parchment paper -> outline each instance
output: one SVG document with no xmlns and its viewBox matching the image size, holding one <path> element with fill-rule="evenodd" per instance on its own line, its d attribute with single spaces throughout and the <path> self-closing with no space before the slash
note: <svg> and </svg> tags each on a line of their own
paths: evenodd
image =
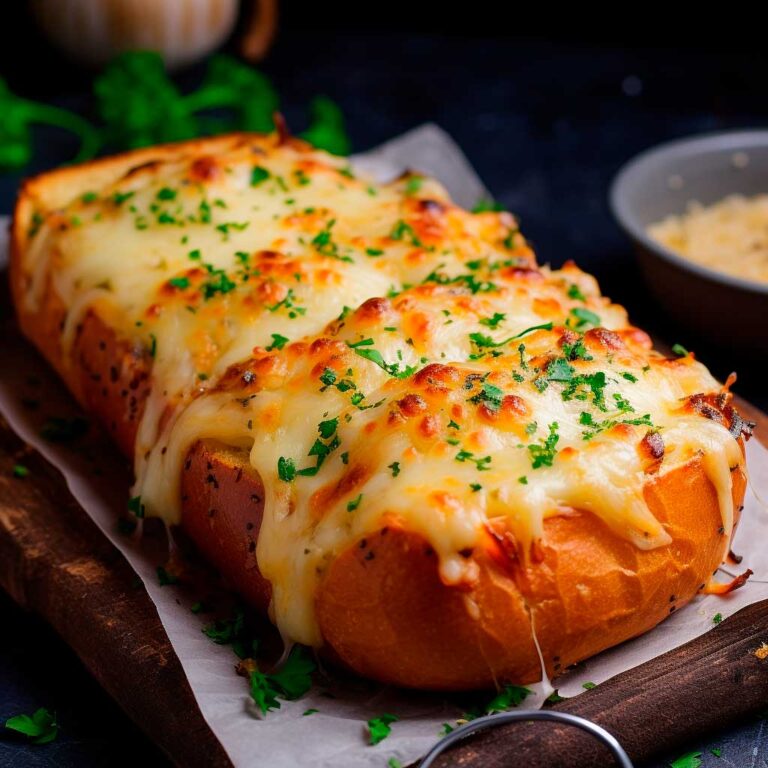
<svg viewBox="0 0 768 768">
<path fill-rule="evenodd" d="M 39 436 L 40 423 L 46 416 L 73 413 L 76 407 L 48 368 L 29 346 L 17 339 L 4 339 L 4 361 L 0 374 L 0 411 L 15 431 L 61 470 L 74 497 L 131 564 L 144 583 L 182 665 L 204 716 L 236 766 L 268 765 L 272 768 L 350 768 L 384 766 L 392 756 L 405 764 L 421 756 L 438 738 L 442 724 L 462 714 L 455 699 L 384 688 L 362 681 L 341 681 L 316 688 L 298 702 L 287 702 L 263 719 L 256 716 L 243 678 L 234 675 L 232 649 L 214 644 L 200 631 L 206 620 L 193 614 L 175 586 L 159 586 L 155 561 L 137 541 L 118 533 L 115 520 L 124 509 L 128 482 L 125 463 L 110 449 L 95 452 L 47 442 Z M 746 605 L 768 597 L 768 509 L 754 494 L 768 500 L 768 451 L 753 439 L 746 449 L 752 480 L 734 549 L 745 557 L 740 569 L 751 567 L 755 574 L 745 587 L 726 597 L 700 597 L 651 632 L 585 662 L 555 682 L 564 697 L 582 693 L 584 682 L 598 683 L 676 647 L 711 629 L 716 613 L 726 617 Z M 355 166 L 384 179 L 410 168 L 439 177 L 459 203 L 469 206 L 488 193 L 454 142 L 436 126 L 425 125 L 368 153 L 352 157 Z M 399 715 L 390 736 L 377 746 L 368 746 L 365 721 L 385 713 Z M 7 257 L 6 226 L 0 221 L 0 269 Z M 31 388 L 44 407 L 32 411 L 23 404 Z M 307 717 L 302 714 L 313 707 L 319 711 Z"/>
</svg>

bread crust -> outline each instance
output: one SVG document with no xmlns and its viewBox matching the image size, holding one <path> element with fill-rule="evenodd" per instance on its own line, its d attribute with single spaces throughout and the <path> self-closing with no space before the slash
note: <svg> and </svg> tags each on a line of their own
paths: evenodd
<svg viewBox="0 0 768 768">
<path fill-rule="evenodd" d="M 717 495 L 698 458 L 656 477 L 651 474 L 643 492 L 649 507 L 673 538 L 670 545 L 645 551 L 614 534 L 598 517 L 583 511 L 547 519 L 539 562 L 523 562 L 505 545 L 503 536 L 489 531 L 485 543 L 466 555 L 477 563 L 478 578 L 472 585 L 448 586 L 440 580 L 436 554 L 423 539 L 393 522 L 338 554 L 320 583 L 316 604 L 320 628 L 329 653 L 356 672 L 391 684 L 424 689 L 457 690 L 487 687 L 502 681 L 532 683 L 541 677 L 541 663 L 534 641 L 534 629 L 549 676 L 554 676 L 572 664 L 644 632 L 687 603 L 703 587 L 719 564 L 725 544 Z M 29 311 L 22 299 L 27 279 L 20 266 L 35 199 L 63 200 L 63 186 L 71 197 L 94 182 L 92 176 L 84 183 L 81 168 L 63 170 L 24 185 L 17 205 L 12 232 L 10 278 L 21 329 L 60 374 L 80 403 L 105 426 L 125 454 L 132 458 L 137 428 L 149 389 L 151 358 L 129 339 L 120 338 L 96 307 L 88 311 L 77 329 L 69 360 L 64 360 L 59 339 L 66 309 L 49 284 L 37 311 Z M 208 440 L 194 445 L 187 456 L 181 481 L 183 529 L 209 561 L 218 568 L 245 599 L 266 612 L 272 589 L 259 572 L 255 551 L 263 509 L 263 488 L 245 453 Z M 214 151 L 239 137 L 190 142 L 178 148 L 154 148 L 88 164 L 93 174 L 115 179 L 135 165 L 172 152 Z M 742 503 L 747 479 L 739 466 L 732 471 L 735 509 Z"/>
</svg>

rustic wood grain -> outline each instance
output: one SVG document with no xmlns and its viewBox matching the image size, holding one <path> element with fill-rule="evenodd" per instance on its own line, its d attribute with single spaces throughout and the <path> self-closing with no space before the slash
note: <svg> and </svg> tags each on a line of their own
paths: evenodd
<svg viewBox="0 0 768 768">
<path fill-rule="evenodd" d="M 578 715 L 599 724 L 615 735 L 633 760 L 640 763 L 703 736 L 714 734 L 731 724 L 742 720 L 768 704 L 768 659 L 759 659 L 755 652 L 768 640 L 768 604 L 768 599 L 744 608 L 704 635 L 647 663 L 630 670 L 573 699 L 555 705 L 553 709 Z M 574 728 L 532 723 L 502 727 L 468 739 L 436 762 L 438 767 L 459 766 L 466 768 L 506 768 L 513 765 L 541 768 L 566 765 L 570 768 L 589 768 L 612 765 L 610 754 L 599 743 Z"/>
</svg>

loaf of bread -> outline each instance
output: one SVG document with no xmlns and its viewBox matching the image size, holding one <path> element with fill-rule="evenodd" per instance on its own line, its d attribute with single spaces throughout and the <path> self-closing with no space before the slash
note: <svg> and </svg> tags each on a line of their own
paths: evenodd
<svg viewBox="0 0 768 768">
<path fill-rule="evenodd" d="M 745 490 L 744 439 L 749 431 L 730 405 L 730 395 L 691 354 L 670 358 L 653 350 L 648 335 L 629 324 L 624 309 L 601 296 L 595 280 L 568 262 L 560 271 L 537 265 L 533 252 L 508 212 L 461 210 L 436 181 L 411 173 L 384 186 L 357 176 L 345 161 L 279 135 L 233 135 L 141 150 L 38 176 L 23 185 L 13 221 L 11 281 L 20 327 L 135 464 L 134 509 L 181 527 L 246 600 L 268 613 L 286 641 L 315 646 L 333 660 L 376 680 L 423 689 L 462 690 L 509 682 L 529 684 L 549 674 L 650 629 L 702 591 L 727 553 Z"/>
</svg>

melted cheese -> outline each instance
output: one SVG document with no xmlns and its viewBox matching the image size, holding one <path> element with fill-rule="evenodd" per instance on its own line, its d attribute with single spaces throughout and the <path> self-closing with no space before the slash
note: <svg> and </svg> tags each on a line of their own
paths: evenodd
<svg viewBox="0 0 768 768">
<path fill-rule="evenodd" d="M 502 527 L 515 538 L 521 558 L 531 557 L 544 533 L 544 519 L 576 510 L 588 510 L 642 550 L 667 545 L 671 537 L 645 504 L 643 488 L 652 477 L 699 457 L 721 503 L 724 551 L 732 529 L 731 468 L 743 462 L 739 445 L 724 426 L 688 408 L 690 395 L 719 391 L 719 385 L 692 356 L 672 361 L 652 351 L 647 335 L 629 326 L 624 310 L 600 296 L 595 281 L 570 264 L 558 271 L 538 267 L 509 213 L 470 214 L 452 205 L 437 182 L 402 179 L 384 187 L 353 176 L 342 161 L 294 144 L 279 146 L 275 137 L 258 137 L 218 158 L 180 157 L 140 170 L 57 211 L 47 211 L 26 257 L 30 308 L 39 303 L 49 279 L 69 309 L 62 343 L 69 346 L 84 312 L 94 306 L 110 314 L 120 334 L 142 342 L 153 355 L 152 388 L 136 444 L 137 489 L 148 512 L 175 524 L 180 518 L 179 480 L 184 459 L 194 442 L 208 438 L 250 450 L 250 460 L 265 485 L 265 509 L 256 552 L 260 570 L 273 585 L 272 617 L 286 639 L 316 645 L 322 642 L 314 613 L 314 596 L 328 564 L 355 541 L 389 523 L 423 534 L 438 553 L 442 578 L 447 584 L 472 583 L 477 565 L 462 554 L 480 544 L 487 529 Z M 653 457 L 644 446 L 650 432 L 665 451 Z"/>
</svg>

